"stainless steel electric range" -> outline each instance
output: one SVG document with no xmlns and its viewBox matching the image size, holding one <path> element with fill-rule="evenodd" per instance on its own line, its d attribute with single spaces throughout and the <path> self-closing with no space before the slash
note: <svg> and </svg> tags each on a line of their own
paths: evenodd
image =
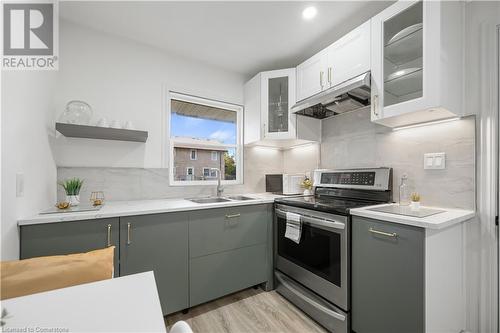
<svg viewBox="0 0 500 333">
<path fill-rule="evenodd" d="M 372 168 L 367 169 L 331 170 L 319 170 L 314 172 L 314 196 L 310 196 L 276 199 L 274 228 L 275 242 L 275 274 L 277 291 L 330 331 L 335 332 L 350 332 L 350 236 L 351 224 L 350 209 L 392 201 L 392 168 Z M 301 231 L 298 241 L 290 238 L 286 228 L 299 226 Z"/>
</svg>

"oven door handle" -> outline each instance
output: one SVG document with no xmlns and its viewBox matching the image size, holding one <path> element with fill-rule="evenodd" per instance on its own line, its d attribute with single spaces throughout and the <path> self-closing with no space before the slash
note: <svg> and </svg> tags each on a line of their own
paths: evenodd
<svg viewBox="0 0 500 333">
<path fill-rule="evenodd" d="M 275 275 L 275 276 L 281 284 L 282 284 L 291 291 L 300 297 L 301 299 L 317 309 L 341 321 L 345 321 L 346 317 L 345 316 L 330 309 L 322 305 L 308 297 L 288 283 L 278 275 Z"/>
<path fill-rule="evenodd" d="M 299 214 L 301 217 L 301 222 L 312 225 L 314 225 L 326 228 L 333 229 L 345 229 L 345 223 L 340 222 L 336 221 L 318 218 L 313 217 Z M 282 210 L 276 208 L 275 210 L 277 215 L 278 215 L 286 219 L 286 212 Z"/>
</svg>

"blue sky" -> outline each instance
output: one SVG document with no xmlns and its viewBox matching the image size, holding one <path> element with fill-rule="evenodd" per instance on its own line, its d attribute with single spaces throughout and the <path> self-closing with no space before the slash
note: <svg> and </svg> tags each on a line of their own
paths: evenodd
<svg viewBox="0 0 500 333">
<path fill-rule="evenodd" d="M 200 118 L 190 117 L 175 113 L 171 113 L 171 136 L 180 136 L 207 139 L 212 139 L 227 144 L 236 144 L 236 125 L 233 123 L 219 121 Z"/>
</svg>

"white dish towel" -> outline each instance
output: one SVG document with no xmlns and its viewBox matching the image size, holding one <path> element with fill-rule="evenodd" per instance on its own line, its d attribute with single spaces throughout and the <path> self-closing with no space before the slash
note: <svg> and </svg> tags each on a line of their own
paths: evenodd
<svg viewBox="0 0 500 333">
<path fill-rule="evenodd" d="M 286 215 L 286 228 L 285 237 L 293 241 L 298 244 L 300 243 L 302 225 L 300 219 L 300 215 L 298 214 L 287 212 Z"/>
</svg>

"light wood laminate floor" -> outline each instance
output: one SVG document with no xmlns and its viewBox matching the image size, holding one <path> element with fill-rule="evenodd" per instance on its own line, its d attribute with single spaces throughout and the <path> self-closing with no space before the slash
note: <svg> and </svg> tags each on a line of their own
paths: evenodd
<svg viewBox="0 0 500 333">
<path fill-rule="evenodd" d="M 194 333 L 224 333 L 277 332 L 296 333 L 314 332 L 323 333 L 327 331 L 280 295 L 274 291 L 266 292 L 260 289 L 251 288 L 240 292 L 232 294 L 214 301 L 191 308 L 187 314 L 175 313 L 166 317 L 165 321 L 168 328 L 179 320 L 184 320 L 190 325 Z"/>
</svg>

